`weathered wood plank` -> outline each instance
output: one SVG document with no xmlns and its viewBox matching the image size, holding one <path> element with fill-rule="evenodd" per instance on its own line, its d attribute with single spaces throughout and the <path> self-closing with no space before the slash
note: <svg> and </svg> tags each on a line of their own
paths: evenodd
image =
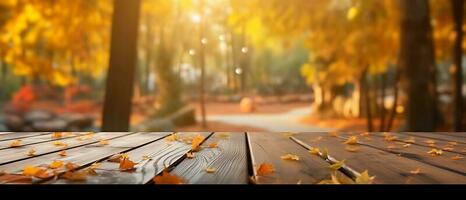
<svg viewBox="0 0 466 200">
<path fill-rule="evenodd" d="M 400 142 L 407 140 L 406 136 L 401 135 L 398 139 L 390 141 L 384 138 L 375 133 L 370 134 L 372 135 L 360 136 L 359 139 L 360 143 L 369 145 L 397 155 L 422 162 L 433 166 L 457 173 L 461 174 L 466 176 L 466 159 L 461 159 L 455 160 L 454 157 L 457 156 L 462 156 L 448 151 L 443 151 L 442 155 L 437 156 L 427 153 L 433 149 L 433 147 L 421 146 L 416 143 L 410 144 L 412 143 Z"/>
<path fill-rule="evenodd" d="M 50 141 L 26 146 L 22 146 L 15 148 L 11 148 L 0 150 L 0 165 L 21 160 L 39 156 L 46 154 L 52 153 L 56 153 L 61 151 L 81 146 L 97 143 L 101 140 L 106 140 L 127 135 L 132 133 L 123 132 L 119 133 L 111 132 L 106 133 L 98 133 L 93 135 L 95 136 L 90 136 L 86 139 L 79 140 L 80 138 L 84 138 L 85 136 L 65 139 L 57 141 Z M 35 153 L 32 157 L 28 154 L 31 149 L 35 149 Z M 62 145 L 57 145 L 59 141 Z M 62 146 L 65 144 L 67 146 Z"/>
<path fill-rule="evenodd" d="M 144 184 L 150 182 L 156 175 L 160 173 L 166 168 L 170 168 L 174 164 L 182 160 L 191 149 L 191 144 L 188 144 L 181 141 L 174 141 L 160 140 L 135 149 L 126 152 L 132 161 L 138 163 L 135 170 L 131 171 L 119 171 L 119 163 L 110 162 L 106 161 L 100 162 L 100 167 L 96 169 L 98 176 L 88 176 L 85 182 L 82 182 L 78 184 Z M 177 133 L 178 137 L 187 141 L 192 141 L 188 138 L 192 138 L 200 134 L 207 138 L 211 133 Z M 55 184 L 65 184 L 70 182 L 63 179 L 57 179 L 59 180 L 49 182 Z M 151 159 L 144 159 L 144 157 L 148 157 Z"/>
<path fill-rule="evenodd" d="M 77 132 L 73 133 L 64 133 L 62 137 L 60 138 L 52 138 L 52 134 L 43 134 L 24 138 L 20 139 L 16 139 L 20 141 L 20 146 L 27 146 L 29 145 L 42 143 L 50 141 L 61 140 L 68 138 L 71 138 L 76 137 L 85 133 L 80 133 Z M 8 140 L 4 141 L 0 141 L 0 150 L 11 148 L 10 146 L 12 142 L 17 141 L 15 140 Z"/>
<path fill-rule="evenodd" d="M 25 138 L 41 135 L 44 135 L 51 134 L 51 132 L 10 132 L 0 135 L 0 141 L 4 141 L 20 139 Z"/>
<path fill-rule="evenodd" d="M 440 141 L 449 142 L 456 142 L 460 144 L 466 145 L 466 138 L 464 137 L 460 137 L 448 135 L 447 134 L 437 133 L 411 132 L 404 132 L 402 133 L 393 133 L 393 134 L 410 136 L 426 138 L 427 139 L 432 139 Z"/>
<path fill-rule="evenodd" d="M 421 162 L 404 157 L 379 149 L 359 144 L 355 145 L 346 145 L 342 143 L 346 140 L 343 138 L 333 137 L 326 133 L 301 133 L 294 136 L 296 138 L 308 144 L 313 147 L 323 149 L 327 148 L 330 155 L 331 155 L 339 160 L 345 159 L 348 166 L 359 172 L 363 172 L 364 170 L 368 170 L 370 175 L 376 175 L 375 183 L 388 183 L 392 184 L 413 183 L 427 184 L 438 183 L 466 183 L 466 177 L 462 175 Z M 410 173 L 410 171 L 416 170 L 417 168 L 421 168 L 422 172 L 416 175 Z M 355 152 L 347 150 L 347 147 L 352 148 L 356 148 Z"/>
<path fill-rule="evenodd" d="M 319 157 L 311 155 L 306 149 L 279 133 L 271 133 L 247 132 L 249 143 L 251 157 L 254 168 L 253 172 L 256 177 L 256 183 L 261 184 L 295 184 L 299 183 L 306 184 L 313 184 L 329 179 L 330 175 L 329 164 Z M 261 163 L 268 163 L 274 165 L 275 172 L 267 176 L 257 176 L 257 170 Z M 281 157 L 287 154 L 291 154 L 299 156 L 300 160 L 296 161 L 283 160 Z"/>
<path fill-rule="evenodd" d="M 183 178 L 187 183 L 194 184 L 246 184 L 249 182 L 248 171 L 248 165 L 246 137 L 245 133 L 214 133 L 205 143 L 203 149 L 198 152 L 193 153 L 194 158 L 190 159 L 185 159 L 180 164 L 175 167 L 171 173 Z M 215 169 L 215 173 L 207 173 L 206 168 Z M 218 146 L 214 148 L 209 147 L 210 144 L 217 144 Z"/>
<path fill-rule="evenodd" d="M 112 155 L 139 147 L 139 146 L 151 143 L 168 135 L 170 133 L 136 133 L 134 134 L 126 135 L 109 140 L 109 144 L 104 146 L 87 145 L 67 150 L 67 156 L 63 157 L 56 153 L 43 155 L 24 160 L 19 161 L 6 164 L 0 166 L 0 171 L 4 171 L 8 173 L 18 173 L 22 171 L 23 167 L 27 165 L 36 166 L 45 165 L 50 163 L 55 160 L 60 160 L 66 162 L 72 162 L 80 166 L 84 166 L 89 165 L 99 160 L 104 159 Z"/>
</svg>

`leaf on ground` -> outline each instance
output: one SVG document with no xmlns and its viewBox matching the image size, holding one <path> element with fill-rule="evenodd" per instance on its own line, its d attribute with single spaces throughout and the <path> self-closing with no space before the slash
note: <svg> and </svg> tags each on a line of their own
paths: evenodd
<svg viewBox="0 0 466 200">
<path fill-rule="evenodd" d="M 330 137 L 338 137 L 338 133 L 336 132 L 330 132 L 328 133 Z"/>
<path fill-rule="evenodd" d="M 421 172 L 421 168 L 417 168 L 415 169 L 410 171 L 411 174 L 416 175 L 420 173 Z"/>
<path fill-rule="evenodd" d="M 26 176 L 34 176 L 40 169 L 41 171 L 41 168 L 32 166 L 30 165 L 26 166 L 23 169 L 23 170 L 22 174 Z"/>
<path fill-rule="evenodd" d="M 71 162 L 68 162 L 65 166 L 66 169 L 70 171 L 77 169 L 79 166 L 78 165 Z"/>
<path fill-rule="evenodd" d="M 313 154 L 314 155 L 320 155 L 320 153 L 321 153 L 319 148 L 311 147 L 311 150 L 310 148 L 309 153 Z"/>
<path fill-rule="evenodd" d="M 28 152 L 28 154 L 26 155 L 31 156 L 35 156 L 36 154 L 35 155 L 36 151 L 34 148 L 31 148 Z"/>
<path fill-rule="evenodd" d="M 21 146 L 21 140 L 15 140 L 10 143 L 10 147 L 14 147 L 12 148 L 17 147 Z"/>
<path fill-rule="evenodd" d="M 347 146 L 345 148 L 346 151 L 353 152 L 357 152 L 359 149 L 357 147 Z"/>
<path fill-rule="evenodd" d="M 294 161 L 298 161 L 300 160 L 299 156 L 292 154 L 287 154 L 282 156 L 281 155 L 281 159 L 285 160 Z"/>
<path fill-rule="evenodd" d="M 375 178 L 375 176 L 370 177 L 367 170 L 364 171 L 364 172 L 360 174 L 360 176 L 356 178 L 356 183 L 359 184 L 372 184 Z"/>
<path fill-rule="evenodd" d="M 217 171 L 216 168 L 206 168 L 206 172 L 209 173 L 215 173 Z"/>
<path fill-rule="evenodd" d="M 430 144 L 436 144 L 436 141 L 432 140 L 426 140 L 425 143 Z"/>
<path fill-rule="evenodd" d="M 217 148 L 218 144 L 217 142 L 212 142 L 214 143 L 211 143 L 207 146 L 210 148 Z"/>
<path fill-rule="evenodd" d="M 63 136 L 62 132 L 54 132 L 55 133 L 52 133 L 51 137 L 53 138 L 51 139 L 56 139 L 64 137 Z"/>
<path fill-rule="evenodd" d="M 256 172 L 257 176 L 265 176 L 274 172 L 274 168 L 272 164 L 265 163 L 261 163 L 263 164 L 260 164 Z"/>
<path fill-rule="evenodd" d="M 116 154 L 112 156 L 108 159 L 108 162 L 120 163 L 120 162 L 122 158 L 122 154 Z"/>
<path fill-rule="evenodd" d="M 154 179 L 153 178 L 155 184 L 168 184 L 172 185 L 177 184 L 184 184 L 185 182 L 184 180 L 179 177 L 175 175 L 171 175 L 170 173 L 165 170 L 164 170 L 161 175 L 156 176 Z"/>
<path fill-rule="evenodd" d="M 58 153 L 58 154 L 63 157 L 67 156 L 67 154 L 65 150 L 63 150 Z"/>
<path fill-rule="evenodd" d="M 358 144 L 358 137 L 356 136 L 350 136 L 344 143 L 344 144 L 353 145 Z"/>
<path fill-rule="evenodd" d="M 57 147 L 66 147 L 69 145 L 67 143 L 60 141 L 54 141 L 53 144 L 54 145 Z"/>
<path fill-rule="evenodd" d="M 194 154 L 192 152 L 188 152 L 186 155 L 186 157 L 190 159 L 194 158 Z"/>
<path fill-rule="evenodd" d="M 326 147 L 323 152 L 321 154 L 321 158 L 326 159 L 328 159 L 328 150 Z"/>
<path fill-rule="evenodd" d="M 460 160 L 464 158 L 465 157 L 459 156 L 461 155 L 457 155 L 453 157 L 452 156 L 452 160 Z"/>
<path fill-rule="evenodd" d="M 411 144 L 409 143 L 405 144 L 404 143 L 403 147 L 406 148 L 411 146 Z"/>
<path fill-rule="evenodd" d="M 201 135 L 197 135 L 197 136 L 193 138 L 191 143 L 192 147 L 193 152 L 194 151 L 198 151 L 200 148 L 200 144 L 204 141 L 205 137 Z"/>
<path fill-rule="evenodd" d="M 167 141 L 172 142 L 177 141 L 178 138 L 176 133 L 175 133 L 173 134 L 172 134 L 164 139 Z"/>
<path fill-rule="evenodd" d="M 104 139 L 103 139 L 99 141 L 99 145 L 104 146 L 104 145 L 108 145 L 109 143 L 109 141 Z"/>
<path fill-rule="evenodd" d="M 434 149 L 436 148 L 433 149 L 426 153 L 433 155 L 431 156 L 439 156 L 443 154 L 443 151 L 438 149 Z"/>
<path fill-rule="evenodd" d="M 76 172 L 68 171 L 66 172 L 61 176 L 65 179 L 72 182 L 81 182 L 86 180 L 86 173 L 84 172 Z"/>
<path fill-rule="evenodd" d="M 101 165 L 101 163 L 93 163 L 90 167 L 85 170 L 85 173 L 89 175 L 93 175 L 94 176 L 98 174 L 95 170 L 99 168 Z"/>
<path fill-rule="evenodd" d="M 338 170 L 345 165 L 345 161 L 347 160 L 343 160 L 339 161 L 327 167 L 330 168 L 332 170 Z"/>
<path fill-rule="evenodd" d="M 60 160 L 57 160 L 53 161 L 50 165 L 49 163 L 49 168 L 53 169 L 57 169 L 61 167 L 62 167 L 64 162 Z"/>
<path fill-rule="evenodd" d="M 129 157 L 123 155 L 121 160 L 120 161 L 119 169 L 123 171 L 126 171 L 134 169 L 134 167 L 136 163 L 135 163 L 129 159 Z"/>
</svg>

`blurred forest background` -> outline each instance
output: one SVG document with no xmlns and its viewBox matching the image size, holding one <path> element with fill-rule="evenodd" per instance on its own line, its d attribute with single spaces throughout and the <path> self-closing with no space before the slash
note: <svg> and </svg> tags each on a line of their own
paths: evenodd
<svg viewBox="0 0 466 200">
<path fill-rule="evenodd" d="M 466 87 L 463 54 L 466 44 L 463 36 L 466 29 L 464 0 L 182 0 L 0 0 L 0 131 L 263 131 L 464 131 L 466 125 L 465 106 Z"/>
</svg>

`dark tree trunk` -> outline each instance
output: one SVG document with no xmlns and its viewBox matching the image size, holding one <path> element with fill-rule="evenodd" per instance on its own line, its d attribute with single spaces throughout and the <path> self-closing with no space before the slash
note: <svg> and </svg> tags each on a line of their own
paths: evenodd
<svg viewBox="0 0 466 200">
<path fill-rule="evenodd" d="M 463 27 L 464 0 L 451 0 L 451 3 L 453 11 L 453 17 L 455 24 L 455 30 L 456 34 L 455 43 L 453 51 L 453 60 L 456 68 L 455 72 L 455 76 L 454 81 L 455 79 L 454 96 L 455 101 L 454 118 L 454 131 L 464 131 L 462 121 L 463 123 L 463 104 L 462 89 L 463 81 L 462 72 L 463 74 L 462 67 L 462 44 L 463 36 L 462 25 Z"/>
<path fill-rule="evenodd" d="M 397 63 L 395 74 L 394 89 L 393 87 L 394 93 L 394 100 L 388 120 L 386 128 L 386 131 L 391 131 L 393 124 L 393 122 L 396 116 L 397 112 L 398 101 L 399 91 L 399 83 L 401 78 L 402 70 L 399 63 Z"/>
<path fill-rule="evenodd" d="M 133 82 L 137 58 L 137 41 L 140 7 L 140 0 L 115 0 L 112 26 L 112 32 L 109 67 L 106 84 L 106 90 L 104 102 L 103 113 L 102 131 L 128 131 L 131 111 L 131 101 L 133 93 Z"/>
<path fill-rule="evenodd" d="M 380 110 L 380 126 L 379 131 L 381 132 L 385 131 L 386 127 L 385 128 L 386 119 L 385 108 L 385 104 L 386 88 L 386 84 L 387 72 L 381 75 L 381 80 L 380 91 L 381 89 L 380 96 L 381 101 Z"/>
<path fill-rule="evenodd" d="M 429 4 L 427 0 L 400 0 L 401 18 L 400 64 L 406 73 L 403 73 L 404 83 L 404 89 L 408 95 L 407 104 L 407 127 L 409 131 L 433 131 L 435 128 L 435 114 L 434 109 L 435 104 L 434 100 L 435 90 L 432 78 L 435 69 L 434 64 L 432 29 L 430 22 Z"/>
<path fill-rule="evenodd" d="M 367 123 L 367 128 L 368 132 L 372 132 L 374 130 L 373 127 L 373 122 L 371 106 L 370 91 L 369 83 L 368 83 L 367 79 L 367 75 L 368 73 L 366 68 L 362 74 L 361 80 L 362 78 L 361 85 L 361 89 L 364 96 L 365 107 Z"/>
</svg>

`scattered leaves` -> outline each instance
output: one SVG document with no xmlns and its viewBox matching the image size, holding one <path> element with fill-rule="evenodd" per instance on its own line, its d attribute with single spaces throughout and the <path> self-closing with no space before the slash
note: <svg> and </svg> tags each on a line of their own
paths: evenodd
<svg viewBox="0 0 466 200">
<path fill-rule="evenodd" d="M 452 160 L 460 160 L 464 158 L 465 157 L 459 156 L 461 155 L 457 155 L 453 157 L 452 156 Z"/>
<path fill-rule="evenodd" d="M 329 180 L 323 180 L 318 183 L 319 184 L 341 184 L 336 175 L 336 173 L 332 173 L 331 175 L 331 179 Z"/>
<path fill-rule="evenodd" d="M 35 155 L 36 151 L 34 148 L 31 148 L 28 152 L 28 154 L 26 155 L 31 156 L 35 156 L 36 154 Z"/>
<path fill-rule="evenodd" d="M 186 155 L 186 157 L 190 159 L 194 158 L 194 156 L 192 152 L 188 152 Z"/>
<path fill-rule="evenodd" d="M 343 160 L 339 161 L 327 167 L 333 170 L 338 170 L 345 165 L 345 161 L 347 160 Z"/>
<path fill-rule="evenodd" d="M 134 167 L 136 163 L 135 163 L 129 159 L 130 158 L 126 155 L 122 155 L 122 157 L 120 161 L 119 169 L 123 171 L 126 171 L 134 169 Z"/>
<path fill-rule="evenodd" d="M 274 172 L 274 169 L 272 164 L 265 163 L 261 163 L 256 172 L 257 176 L 265 176 Z"/>
<path fill-rule="evenodd" d="M 350 136 L 347 141 L 344 142 L 344 144 L 353 145 L 358 144 L 358 137 L 356 136 Z"/>
<path fill-rule="evenodd" d="M 285 160 L 294 161 L 298 161 L 300 160 L 299 156 L 292 154 L 287 154 L 282 156 L 281 155 L 281 159 Z"/>
<path fill-rule="evenodd" d="M 58 154 L 63 157 L 67 156 L 67 154 L 65 150 L 63 150 L 58 153 Z"/>
<path fill-rule="evenodd" d="M 184 180 L 183 180 L 177 176 L 176 175 L 172 175 L 168 172 L 167 171 L 163 171 L 161 175 L 156 176 L 154 179 L 155 184 L 184 184 Z"/>
<path fill-rule="evenodd" d="M 421 168 L 417 168 L 415 169 L 410 171 L 411 174 L 416 175 L 420 173 L 421 172 Z"/>
<path fill-rule="evenodd" d="M 434 149 L 436 148 L 433 149 L 426 153 L 433 155 L 431 156 L 439 156 L 443 154 L 443 151 L 438 149 Z"/>
<path fill-rule="evenodd" d="M 206 172 L 209 173 L 215 173 L 217 171 L 216 168 L 206 168 Z"/>
<path fill-rule="evenodd" d="M 359 149 L 357 147 L 347 146 L 345 148 L 346 151 L 353 152 L 357 152 Z"/>
<path fill-rule="evenodd" d="M 62 138 L 63 136 L 62 132 L 54 132 L 53 134 L 52 132 L 51 138 L 54 139 Z"/>
<path fill-rule="evenodd" d="M 21 146 L 21 140 L 15 140 L 10 143 L 10 147 L 12 147 L 12 148 Z"/>
<path fill-rule="evenodd" d="M 49 167 L 53 169 L 57 169 L 63 166 L 63 161 L 59 160 L 57 160 L 53 161 L 50 165 L 49 163 Z"/>
<path fill-rule="evenodd" d="M 375 179 L 375 176 L 370 177 L 367 170 L 365 170 L 360 176 L 356 178 L 356 183 L 359 184 L 372 184 L 374 179 Z"/>
<path fill-rule="evenodd" d="M 201 135 L 197 135 L 197 136 L 193 138 L 191 143 L 192 145 L 192 150 L 194 151 L 198 151 L 200 147 L 200 144 L 204 141 L 205 137 Z"/>
</svg>

